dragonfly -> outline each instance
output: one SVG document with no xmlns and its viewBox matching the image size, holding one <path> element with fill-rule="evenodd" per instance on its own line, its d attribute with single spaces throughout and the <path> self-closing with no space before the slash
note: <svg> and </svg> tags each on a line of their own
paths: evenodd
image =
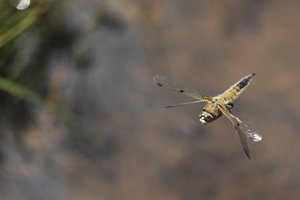
<svg viewBox="0 0 300 200">
<path fill-rule="evenodd" d="M 165 108 L 171 108 L 179 106 L 201 103 L 203 102 L 206 103 L 202 111 L 199 115 L 199 121 L 203 124 L 210 123 L 217 119 L 223 115 L 231 122 L 238 135 L 244 151 L 246 155 L 249 160 L 251 159 L 250 153 L 248 145 L 248 138 L 255 142 L 258 142 L 262 140 L 262 134 L 252 128 L 249 123 L 240 119 L 237 115 L 232 112 L 234 106 L 233 102 L 241 95 L 250 84 L 253 78 L 257 74 L 251 73 L 241 79 L 235 83 L 222 93 L 214 96 L 204 96 L 195 92 L 192 92 L 186 89 L 180 88 L 173 84 L 165 78 L 158 75 L 153 77 L 154 82 L 160 87 L 164 88 L 168 90 L 182 94 L 194 99 L 191 101 L 169 105 Z"/>
</svg>

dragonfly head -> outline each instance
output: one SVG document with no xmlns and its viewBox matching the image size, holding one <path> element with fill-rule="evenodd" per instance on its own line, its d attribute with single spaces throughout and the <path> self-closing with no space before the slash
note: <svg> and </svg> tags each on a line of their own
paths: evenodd
<svg viewBox="0 0 300 200">
<path fill-rule="evenodd" d="M 204 109 L 200 115 L 199 116 L 199 120 L 202 124 L 206 124 L 211 122 L 215 120 L 221 116 L 221 112 L 216 115 L 216 114 L 209 112 Z"/>
</svg>

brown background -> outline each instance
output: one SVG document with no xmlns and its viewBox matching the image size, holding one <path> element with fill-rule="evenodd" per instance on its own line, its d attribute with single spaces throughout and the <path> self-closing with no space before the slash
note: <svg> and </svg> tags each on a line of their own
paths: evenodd
<svg viewBox="0 0 300 200">
<path fill-rule="evenodd" d="M 60 104 L 71 108 L 88 131 L 78 132 L 77 128 L 68 127 L 54 112 L 41 108 L 35 108 L 35 120 L 22 132 L 22 146 L 10 136 L 11 130 L 3 130 L 6 134 L 2 141 L 3 161 L 0 193 L 3 199 L 102 199 L 143 200 L 244 199 L 300 199 L 300 175 L 300 134 L 299 78 L 300 50 L 300 2 L 290 0 L 258 1 L 245 0 L 211 1 L 189 0 L 127 0 L 85 1 L 65 1 L 64 6 L 48 21 L 41 20 L 38 26 L 47 27 L 52 31 L 58 25 L 76 33 L 77 39 L 73 41 L 71 49 L 59 49 L 49 54 L 49 83 L 46 98 L 56 98 Z M 263 135 L 263 140 L 259 143 L 250 142 L 251 162 L 247 159 L 230 122 L 223 117 L 208 125 L 198 124 L 198 115 L 203 105 L 194 105 L 166 110 L 163 106 L 190 99 L 156 87 L 151 78 L 157 74 L 176 80 L 183 85 L 209 95 L 217 94 L 250 72 L 258 73 L 250 87 L 236 102 L 236 111 L 241 116 L 250 120 Z M 89 62 L 84 64 L 83 68 L 76 68 L 76 54 L 78 52 L 87 52 Z M 115 19 L 98 26 L 95 16 L 103 12 L 109 13 Z M 25 38 L 44 37 L 35 31 L 27 30 Z M 58 1 L 49 14 L 62 5 Z M 63 39 L 56 43 L 66 43 Z"/>
</svg>

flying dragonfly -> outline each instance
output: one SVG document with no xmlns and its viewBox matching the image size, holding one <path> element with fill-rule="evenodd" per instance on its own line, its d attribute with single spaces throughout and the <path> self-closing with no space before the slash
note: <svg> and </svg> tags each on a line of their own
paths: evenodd
<svg viewBox="0 0 300 200">
<path fill-rule="evenodd" d="M 251 83 L 252 79 L 255 75 L 255 72 L 244 77 L 238 81 L 222 93 L 215 96 L 204 96 L 194 92 L 191 92 L 185 89 L 179 88 L 172 84 L 163 77 L 157 75 L 153 77 L 154 82 L 159 86 L 174 92 L 180 93 L 184 95 L 188 96 L 194 99 L 193 101 L 185 102 L 166 106 L 166 108 L 170 108 L 184 105 L 195 104 L 205 102 L 206 104 L 203 108 L 202 112 L 199 115 L 199 120 L 202 124 L 206 124 L 212 122 L 222 116 L 222 114 L 228 118 L 237 132 L 245 153 L 249 160 L 251 159 L 248 144 L 248 138 L 252 139 L 253 141 L 257 142 L 262 140 L 262 135 L 258 132 L 251 128 L 249 124 L 243 121 L 234 114 L 233 114 L 232 110 L 234 106 L 233 101 L 237 99 Z"/>
</svg>

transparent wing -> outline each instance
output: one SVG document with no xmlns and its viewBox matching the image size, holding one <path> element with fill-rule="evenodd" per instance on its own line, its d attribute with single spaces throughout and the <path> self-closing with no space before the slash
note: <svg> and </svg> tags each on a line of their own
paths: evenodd
<svg viewBox="0 0 300 200">
<path fill-rule="evenodd" d="M 160 87 L 162 87 L 171 91 L 183 94 L 184 95 L 191 97 L 199 101 L 206 101 L 206 102 L 211 99 L 211 97 L 203 96 L 199 94 L 191 92 L 185 89 L 179 88 L 175 86 L 171 83 L 165 78 L 158 75 L 157 75 L 153 77 L 154 82 Z"/>
<path fill-rule="evenodd" d="M 251 138 L 253 141 L 257 142 L 261 140 L 262 140 L 262 135 L 256 131 L 253 131 L 253 129 L 249 128 L 249 126 L 238 118 L 237 116 L 233 115 L 227 107 L 222 105 L 218 105 L 218 107 L 221 111 L 232 123 L 235 129 L 238 134 L 240 141 L 243 147 L 245 153 L 249 160 L 250 158 L 251 160 L 250 153 L 248 146 L 247 138 Z"/>
<path fill-rule="evenodd" d="M 252 139 L 254 142 L 258 142 L 262 140 L 262 135 L 257 131 L 252 128 L 249 123 L 243 121 L 239 119 L 236 115 L 232 114 L 226 106 L 218 105 L 218 107 L 221 111 L 233 124 L 233 125 L 238 127 L 247 137 Z"/>
<path fill-rule="evenodd" d="M 199 103 L 203 102 L 203 100 L 198 100 L 194 101 L 186 102 L 174 104 L 166 106 L 164 107 L 167 108 L 171 108 L 179 106 L 187 105 Z"/>
<path fill-rule="evenodd" d="M 248 146 L 247 137 L 244 133 L 240 128 L 240 127 L 234 124 L 235 125 L 233 125 L 238 134 L 240 141 L 243 147 L 245 153 L 249 160 L 251 159 L 250 152 Z"/>
</svg>

